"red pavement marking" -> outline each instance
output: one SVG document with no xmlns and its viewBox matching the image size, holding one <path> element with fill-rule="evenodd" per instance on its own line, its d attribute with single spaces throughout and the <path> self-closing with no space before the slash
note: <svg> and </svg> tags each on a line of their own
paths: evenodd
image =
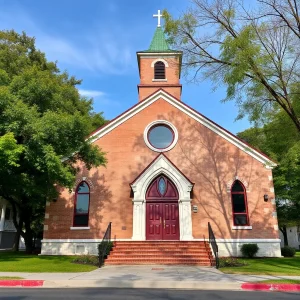
<svg viewBox="0 0 300 300">
<path fill-rule="evenodd" d="M 0 287 L 39 287 L 43 286 L 44 280 L 0 280 Z"/>
<path fill-rule="evenodd" d="M 241 288 L 247 290 L 253 290 L 272 291 L 300 291 L 300 284 L 275 284 L 253 283 L 245 283 L 241 285 Z"/>
</svg>

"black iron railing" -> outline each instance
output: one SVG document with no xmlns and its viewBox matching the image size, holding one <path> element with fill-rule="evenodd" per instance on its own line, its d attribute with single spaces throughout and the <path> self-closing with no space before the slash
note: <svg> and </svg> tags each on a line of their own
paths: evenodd
<svg viewBox="0 0 300 300">
<path fill-rule="evenodd" d="M 105 258 L 108 256 L 112 248 L 113 244 L 111 240 L 111 223 L 112 225 L 111 221 L 108 225 L 107 229 L 101 242 L 98 246 L 99 262 L 99 269 L 102 265 L 103 266 Z"/>
<path fill-rule="evenodd" d="M 218 246 L 216 242 L 216 241 L 212 228 L 210 224 L 210 222 L 208 222 L 208 226 L 209 242 L 210 244 L 214 254 L 216 267 L 218 270 L 219 266 L 219 262 L 218 251 Z"/>
</svg>

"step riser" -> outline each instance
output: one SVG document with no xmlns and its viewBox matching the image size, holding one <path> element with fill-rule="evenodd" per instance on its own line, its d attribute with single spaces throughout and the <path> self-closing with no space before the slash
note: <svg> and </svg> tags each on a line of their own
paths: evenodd
<svg viewBox="0 0 300 300">
<path fill-rule="evenodd" d="M 130 247 L 127 248 L 113 247 L 112 251 L 119 252 L 134 252 L 141 253 L 141 251 L 146 252 L 170 252 L 211 252 L 211 250 L 210 249 L 200 248 L 181 248 L 159 247 L 147 248 L 142 247 L 138 248 L 133 247 L 129 248 Z"/>
<path fill-rule="evenodd" d="M 176 255 L 170 256 L 152 255 L 147 256 L 139 255 L 121 255 L 117 254 L 112 256 L 111 255 L 107 258 L 110 259 L 110 258 L 113 259 L 117 258 L 124 259 L 135 259 L 133 258 L 140 259 L 168 259 L 172 258 L 175 259 L 179 258 L 192 259 L 208 259 L 212 258 L 212 256 L 206 255 L 198 256 L 200 255 Z"/>
<path fill-rule="evenodd" d="M 140 253 L 142 252 L 134 252 L 130 251 L 126 252 L 115 251 L 117 252 L 112 251 L 111 253 L 110 251 L 110 256 L 121 255 L 128 255 L 149 256 L 153 255 L 158 256 L 158 255 L 165 256 L 184 255 L 194 255 L 203 256 L 210 255 L 210 256 L 213 254 L 204 251 L 202 252 L 197 252 L 193 251 L 183 252 L 177 251 L 179 252 L 160 251 L 156 251 L 146 252 L 142 254 Z"/>
<path fill-rule="evenodd" d="M 174 261 L 170 262 L 162 261 L 164 262 L 155 261 L 149 262 L 151 261 L 120 261 L 106 262 L 105 265 L 193 265 L 210 266 L 212 265 L 211 262 L 205 262 L 201 261 L 195 262 L 191 262 L 187 260 L 188 261 Z"/>
<path fill-rule="evenodd" d="M 146 263 L 136 262 L 132 262 L 128 263 L 123 262 L 119 263 L 108 263 L 107 261 L 106 265 L 182 265 L 199 266 L 213 266 L 209 263 L 176 263 L 152 263 L 144 262 Z"/>
<path fill-rule="evenodd" d="M 214 265 L 214 258 L 211 252 L 209 244 L 205 242 L 194 242 L 190 241 L 186 242 L 182 241 L 144 241 L 146 242 L 137 241 L 135 242 L 114 242 L 114 247 L 107 259 L 105 261 L 105 265 L 184 265 L 193 265 L 210 266 Z"/>
<path fill-rule="evenodd" d="M 184 242 L 163 242 L 159 241 L 153 242 L 117 242 L 119 241 L 115 242 L 111 241 L 116 245 L 158 245 L 156 244 L 164 245 L 189 245 L 187 246 L 194 245 L 209 245 L 209 243 L 195 242 L 186 243 Z"/>
</svg>

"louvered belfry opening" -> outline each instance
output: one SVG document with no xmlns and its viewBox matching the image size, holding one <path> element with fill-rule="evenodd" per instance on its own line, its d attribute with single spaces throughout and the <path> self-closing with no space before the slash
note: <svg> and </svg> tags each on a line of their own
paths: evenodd
<svg viewBox="0 0 300 300">
<path fill-rule="evenodd" d="M 154 79 L 165 79 L 165 64 L 161 61 L 159 61 L 155 63 L 154 68 Z"/>
</svg>

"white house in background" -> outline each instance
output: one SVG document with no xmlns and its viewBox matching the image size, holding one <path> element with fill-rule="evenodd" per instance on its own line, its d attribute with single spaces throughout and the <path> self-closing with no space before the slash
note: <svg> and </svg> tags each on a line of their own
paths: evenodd
<svg viewBox="0 0 300 300">
<path fill-rule="evenodd" d="M 0 249 L 8 249 L 12 248 L 13 245 L 16 232 L 16 229 L 13 223 L 12 216 L 12 211 L 11 207 L 7 201 L 3 199 L 0 198 Z"/>
<path fill-rule="evenodd" d="M 7 201 L 2 198 L 0 198 L 0 249 L 11 249 L 13 246 L 14 240 L 16 233 L 16 229 L 13 223 L 12 215 L 13 215 L 11 206 L 10 205 Z M 20 241 L 19 247 L 20 249 L 24 248 L 24 243 Z"/>
<path fill-rule="evenodd" d="M 300 226 L 293 226 L 291 227 L 287 227 L 287 231 L 288 245 L 291 247 L 298 249 L 300 249 Z M 284 238 L 282 233 L 280 230 L 281 247 L 285 246 L 284 245 Z"/>
</svg>

